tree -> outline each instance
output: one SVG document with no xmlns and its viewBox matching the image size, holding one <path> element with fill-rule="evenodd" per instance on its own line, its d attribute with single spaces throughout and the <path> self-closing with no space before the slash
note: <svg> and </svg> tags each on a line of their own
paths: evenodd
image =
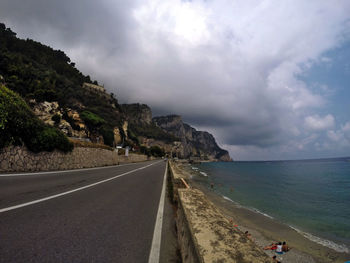
<svg viewBox="0 0 350 263">
<path fill-rule="evenodd" d="M 152 155 L 156 157 L 163 157 L 165 154 L 163 149 L 162 149 L 158 146 L 152 146 L 150 149 L 151 156 Z"/>
</svg>

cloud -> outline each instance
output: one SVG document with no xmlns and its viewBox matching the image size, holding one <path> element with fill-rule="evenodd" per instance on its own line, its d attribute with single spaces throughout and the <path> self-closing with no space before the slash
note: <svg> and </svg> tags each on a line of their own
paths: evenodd
<svg viewBox="0 0 350 263">
<path fill-rule="evenodd" d="M 305 125 L 307 129 L 315 131 L 319 131 L 326 130 L 330 129 L 334 127 L 335 121 L 334 117 L 330 114 L 329 114 L 324 117 L 323 118 L 317 115 L 309 116 L 305 117 Z"/>
<path fill-rule="evenodd" d="M 265 153 L 266 159 L 281 154 L 299 156 L 297 145 L 310 136 L 309 132 L 333 129 L 336 125 L 333 115 L 321 117 L 319 111 L 326 107 L 329 99 L 321 88 L 309 87 L 300 77 L 314 65 L 332 61 L 323 53 L 341 45 L 349 36 L 350 1 L 333 1 L 241 1 L 218 0 L 212 1 L 150 0 L 146 1 L 78 0 L 73 1 L 35 0 L 26 1 L 14 0 L 3 0 L 0 4 L 0 17 L 23 37 L 30 37 L 65 51 L 83 72 L 92 75 L 123 102 L 140 102 L 149 104 L 156 115 L 174 113 L 183 115 L 183 119 L 197 128 L 211 130 L 221 144 L 229 147 L 234 156 L 238 151 L 254 159 Z M 286 146 L 295 152 L 286 151 Z"/>
<path fill-rule="evenodd" d="M 334 142 L 335 142 L 337 147 L 346 147 L 350 146 L 350 122 L 347 122 L 343 125 L 342 125 L 340 129 L 336 130 L 331 130 L 327 132 L 327 134 L 330 140 Z"/>
</svg>

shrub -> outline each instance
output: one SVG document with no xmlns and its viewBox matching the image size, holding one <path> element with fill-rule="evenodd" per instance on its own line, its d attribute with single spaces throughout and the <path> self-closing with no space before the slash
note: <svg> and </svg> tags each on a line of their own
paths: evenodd
<svg viewBox="0 0 350 263">
<path fill-rule="evenodd" d="M 150 149 L 150 151 L 151 155 L 152 155 L 156 157 L 161 157 L 165 155 L 164 150 L 162 149 L 158 146 L 152 146 Z"/>
<path fill-rule="evenodd" d="M 45 126 L 38 132 L 36 137 L 30 139 L 26 144 L 29 149 L 34 152 L 47 151 L 53 151 L 54 149 L 58 149 L 64 152 L 68 152 L 73 150 L 73 145 L 67 138 L 64 134 L 55 128 L 53 127 Z"/>
<path fill-rule="evenodd" d="M 139 140 L 135 134 L 130 128 L 127 132 L 128 134 L 129 139 L 130 139 L 138 145 L 140 144 Z"/>
<path fill-rule="evenodd" d="M 105 144 L 112 147 L 115 145 L 113 145 L 114 143 L 114 133 L 112 129 L 108 127 L 104 126 L 100 129 L 101 136 L 102 135 L 104 140 L 104 144 Z"/>
<path fill-rule="evenodd" d="M 58 114 L 54 114 L 56 115 L 53 115 L 51 119 L 55 122 L 55 125 L 58 125 L 59 124 L 61 120 L 61 116 Z"/>
<path fill-rule="evenodd" d="M 152 156 L 151 155 L 150 149 L 145 146 L 140 146 L 140 152 L 148 156 Z"/>
<path fill-rule="evenodd" d="M 129 136 L 130 134 L 130 130 L 134 136 L 135 137 L 139 136 L 143 136 L 147 138 L 155 138 L 155 139 L 163 141 L 167 143 L 170 143 L 174 141 L 179 141 L 180 139 L 176 137 L 171 134 L 164 131 L 159 127 L 154 124 L 155 123 L 141 125 L 137 125 L 133 123 L 129 123 Z"/>
<path fill-rule="evenodd" d="M 82 119 L 90 129 L 96 129 L 98 128 L 105 123 L 104 119 L 103 119 L 97 115 L 89 111 L 83 111 L 80 115 L 80 116 Z"/>
<path fill-rule="evenodd" d="M 21 145 L 24 143 L 28 149 L 34 152 L 49 151 L 56 149 L 60 150 L 67 153 L 73 149 L 73 145 L 63 133 L 57 129 L 46 125 L 36 117 L 29 107 L 19 95 L 5 87 L 4 85 L 0 85 L 0 149 L 11 144 L 17 145 Z"/>
<path fill-rule="evenodd" d="M 47 90 L 43 89 L 39 89 L 35 91 L 34 94 L 35 99 L 39 102 L 45 101 L 49 101 L 49 102 L 57 100 L 57 97 L 55 91 L 50 89 Z"/>
</svg>

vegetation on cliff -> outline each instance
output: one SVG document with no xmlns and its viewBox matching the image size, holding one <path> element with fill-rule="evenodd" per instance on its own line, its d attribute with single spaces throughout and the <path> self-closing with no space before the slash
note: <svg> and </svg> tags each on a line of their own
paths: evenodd
<svg viewBox="0 0 350 263">
<path fill-rule="evenodd" d="M 73 145 L 63 133 L 59 130 L 57 128 L 46 125 L 36 117 L 23 99 L 17 94 L 4 86 L 5 85 L 0 84 L 0 149 L 10 144 L 17 145 L 25 144 L 29 150 L 34 152 L 49 151 L 56 149 L 60 150 L 67 153 L 73 149 Z"/>
<path fill-rule="evenodd" d="M 177 137 L 164 131 L 153 123 L 149 124 L 140 125 L 136 125 L 132 122 L 129 126 L 129 130 L 134 134 L 148 138 L 153 138 L 153 139 L 162 141 L 166 143 L 171 143 L 174 141 L 180 140 Z"/>
</svg>

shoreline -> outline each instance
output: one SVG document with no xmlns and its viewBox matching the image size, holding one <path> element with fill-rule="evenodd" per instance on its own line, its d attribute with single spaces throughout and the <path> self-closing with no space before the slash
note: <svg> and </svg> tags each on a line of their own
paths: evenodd
<svg viewBox="0 0 350 263">
<path fill-rule="evenodd" d="M 338 252 L 315 242 L 307 238 L 295 229 L 257 211 L 252 211 L 251 209 L 241 206 L 230 199 L 213 191 L 195 180 L 198 175 L 198 171 L 192 170 L 190 165 L 186 164 L 182 164 L 180 168 L 186 173 L 191 185 L 195 188 L 201 190 L 214 205 L 219 208 L 224 215 L 233 222 L 233 225 L 238 225 L 238 228 L 244 232 L 248 230 L 257 245 L 262 248 L 274 242 L 281 241 L 286 241 L 287 243 L 292 249 L 288 252 L 281 255 L 277 255 L 277 258 L 283 262 L 303 263 L 322 262 L 326 263 L 331 262 L 335 262 L 344 263 L 345 261 L 350 259 L 350 254 Z M 272 257 L 272 256 L 277 254 L 270 250 L 265 250 L 265 253 Z"/>
</svg>

